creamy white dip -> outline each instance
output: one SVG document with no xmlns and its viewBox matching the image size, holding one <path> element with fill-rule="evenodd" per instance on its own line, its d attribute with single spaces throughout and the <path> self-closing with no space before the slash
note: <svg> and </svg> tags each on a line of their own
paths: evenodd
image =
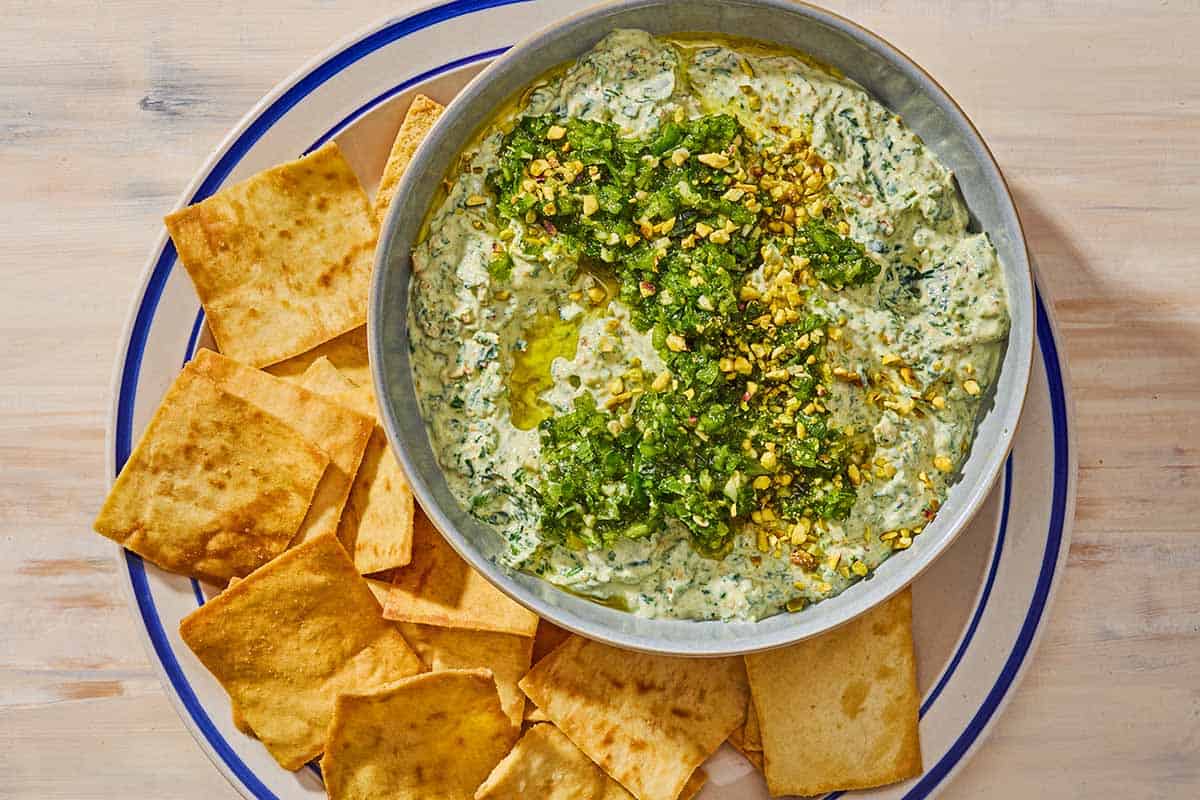
<svg viewBox="0 0 1200 800">
<path fill-rule="evenodd" d="M 530 93 L 527 102 L 495 122 L 468 154 L 429 223 L 427 238 L 415 249 L 409 324 L 416 395 L 450 488 L 464 506 L 508 541 L 500 561 L 581 594 L 621 605 L 642 616 L 753 620 L 779 611 L 797 596 L 813 603 L 836 594 L 863 577 L 846 566 L 861 564 L 869 572 L 922 529 L 968 454 L 982 400 L 995 377 L 1008 334 L 1007 294 L 1001 266 L 986 234 L 968 232 L 968 215 L 950 173 L 903 123 L 856 84 L 799 56 L 750 45 L 669 40 L 623 29 L 608 36 L 589 53 Z M 719 560 L 699 555 L 678 525 L 602 549 L 573 548 L 543 540 L 538 495 L 539 431 L 514 425 L 513 404 L 534 402 L 548 414 L 566 413 L 585 391 L 604 401 L 606 387 L 636 364 L 655 374 L 664 364 L 647 335 L 633 328 L 628 310 L 616 299 L 591 308 L 586 293 L 597 281 L 552 244 L 536 260 L 514 255 L 511 277 L 498 287 L 486 268 L 497 246 L 544 234 L 517 222 L 499 223 L 484 178 L 494 168 L 506 125 L 516 116 L 545 114 L 613 123 L 628 137 L 645 137 L 678 113 L 688 118 L 720 112 L 732 114 L 748 129 L 800 128 L 834 172 L 828 188 L 840 204 L 851 237 L 883 268 L 877 279 L 859 288 L 817 288 L 809 300 L 842 325 L 832 357 L 842 369 L 865 376 L 878 374 L 889 388 L 889 408 L 864 401 L 864 387 L 835 380 L 825 401 L 837 423 L 871 431 L 875 448 L 872 480 L 863 482 L 849 517 L 815 526 L 822 561 L 814 567 L 792 563 L 786 547 L 763 543 L 751 526 L 735 538 L 732 551 Z M 512 375 L 534 347 L 551 352 L 563 348 L 548 366 L 548 386 L 534 398 L 513 398 Z M 920 388 L 937 384 L 948 387 L 931 406 Z M 578 332 L 573 352 L 565 342 Z M 922 414 L 906 413 L 919 402 Z"/>
</svg>

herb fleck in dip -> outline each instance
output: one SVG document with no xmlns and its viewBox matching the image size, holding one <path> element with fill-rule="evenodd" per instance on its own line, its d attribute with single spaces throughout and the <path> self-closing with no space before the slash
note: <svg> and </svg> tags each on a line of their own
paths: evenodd
<svg viewBox="0 0 1200 800">
<path fill-rule="evenodd" d="M 417 392 L 435 451 L 458 500 L 508 541 L 501 560 L 573 591 L 652 617 L 753 619 L 834 596 L 912 543 L 933 517 L 971 444 L 977 413 L 1002 357 L 1009 324 L 1003 275 L 988 236 L 967 232 L 967 213 L 948 172 L 903 123 L 857 85 L 799 55 L 747 44 L 663 38 L 628 30 L 615 32 L 567 69 L 535 87 L 516 108 L 500 116 L 465 155 L 414 256 L 410 329 Z"/>
</svg>

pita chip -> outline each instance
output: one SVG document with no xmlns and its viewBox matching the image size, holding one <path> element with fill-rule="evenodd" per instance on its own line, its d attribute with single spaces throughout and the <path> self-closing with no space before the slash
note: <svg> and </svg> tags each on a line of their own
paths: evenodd
<svg viewBox="0 0 1200 800">
<path fill-rule="evenodd" d="M 922 771 L 918 724 L 920 696 L 918 692 L 911 629 L 911 593 L 908 589 L 834 631 L 785 648 L 744 657 L 760 727 L 768 786 L 772 795 L 814 795 L 832 791 L 874 787 L 914 777 Z"/>
<path fill-rule="evenodd" d="M 690 800 L 698 794 L 707 781 L 707 773 L 702 769 L 697 769 L 692 773 L 679 796 L 677 800 Z"/>
<path fill-rule="evenodd" d="M 283 551 L 301 525 L 329 461 L 324 451 L 279 418 L 221 388 L 193 367 L 185 368 L 168 391 L 113 486 L 95 522 L 95 530 L 164 569 L 220 584 L 247 574 Z"/>
<path fill-rule="evenodd" d="M 525 710 L 523 722 L 529 724 L 549 722 L 549 718 L 535 705 L 531 702 L 525 704 Z"/>
<path fill-rule="evenodd" d="M 382 619 L 380 607 L 335 537 L 326 535 L 294 547 L 205 604 L 180 622 L 180 636 L 229 694 L 236 712 L 285 769 L 295 770 L 322 752 L 336 696 L 347 691 L 366 691 L 421 672 L 423 665 L 394 626 Z"/>
<path fill-rule="evenodd" d="M 536 665 L 519 684 L 526 694 L 582 751 L 640 800 L 677 800 L 700 765 L 705 761 L 736 728 L 743 724 L 748 696 L 744 669 L 739 658 L 690 659 L 629 652 L 573 635 Z"/>
<path fill-rule="evenodd" d="M 572 743 L 570 739 L 552 724 L 536 724 L 529 729 L 476 792 L 474 800 L 524 800 L 531 797 L 540 800 L 635 800 L 634 796 L 609 776 Z M 696 770 L 678 800 L 688 800 L 701 789 L 707 778 L 703 770 Z"/>
<path fill-rule="evenodd" d="M 728 739 L 729 743 L 761 771 L 762 765 L 762 745 L 760 731 L 752 696 L 747 704 L 745 723 L 733 732 Z"/>
<path fill-rule="evenodd" d="M 207 349 L 200 349 L 191 363 L 197 371 L 210 379 L 224 390 L 236 395 L 285 421 L 328 454 L 330 461 L 313 497 L 311 505 L 295 539 L 295 544 L 328 533 L 336 533 L 356 473 L 374 427 L 374 420 L 289 382 L 252 368 Z"/>
<path fill-rule="evenodd" d="M 463 560 L 418 509 L 414 524 L 412 559 L 410 564 L 395 571 L 385 607 L 385 617 L 397 621 L 506 633 L 534 637 L 538 622 L 537 616 L 503 594 Z"/>
<path fill-rule="evenodd" d="M 383 428 L 377 424 L 368 444 L 352 487 L 339 529 L 339 534 L 348 549 L 352 548 L 356 564 L 365 575 L 408 565 L 412 559 L 415 502 L 407 477 L 391 449 Z"/>
<path fill-rule="evenodd" d="M 757 714 L 754 705 L 752 697 L 751 701 L 748 705 L 746 722 L 743 728 L 745 745 L 748 750 L 757 751 L 762 751 L 762 746 L 761 731 L 758 722 Z"/>
<path fill-rule="evenodd" d="M 698 769 L 693 772 L 683 790 L 680 794 L 678 800 L 690 800 L 698 794 L 707 781 L 707 775 L 703 769 Z"/>
<path fill-rule="evenodd" d="M 558 646 L 571 637 L 571 633 L 540 617 L 533 644 L 533 652 L 531 666 L 535 665 Z M 524 721 L 530 723 L 546 722 L 550 720 L 534 703 L 528 703 L 525 710 Z"/>
<path fill-rule="evenodd" d="M 525 708 L 525 696 L 518 686 L 518 682 L 529 670 L 533 640 L 528 637 L 509 634 L 442 627 L 412 623 L 397 623 L 402 635 L 426 665 L 433 671 L 486 668 L 492 672 L 500 695 L 502 707 L 514 726 L 521 725 Z"/>
<path fill-rule="evenodd" d="M 361 325 L 308 351 L 267 367 L 266 371 L 279 377 L 299 379 L 314 362 L 322 358 L 327 359 L 333 367 L 355 385 L 369 387 L 373 384 L 369 366 L 366 325 Z"/>
<path fill-rule="evenodd" d="M 571 636 L 570 632 L 544 619 L 539 619 L 534 641 L 533 649 L 532 664 L 535 665 L 547 655 Z"/>
<path fill-rule="evenodd" d="M 367 196 L 335 143 L 330 142 L 308 156 L 267 170 L 167 216 L 165 222 L 180 259 L 192 279 L 219 349 L 230 357 L 259 368 L 299 354 L 364 324 L 377 231 Z"/>
<path fill-rule="evenodd" d="M 355 408 L 358 403 L 358 398 L 351 398 L 350 394 L 356 391 L 359 387 L 342 373 L 327 357 L 321 356 L 312 362 L 303 373 L 290 379 L 310 391 L 337 402 L 341 402 L 340 398 L 347 398 L 348 402 L 341 403 L 375 419 L 374 409 Z"/>
<path fill-rule="evenodd" d="M 236 706 L 231 707 L 231 719 L 234 725 L 239 731 L 245 735 L 253 738 L 257 737 L 246 718 Z"/>
<path fill-rule="evenodd" d="M 753 737 L 758 737 L 756 712 L 752 701 L 747 705 L 747 722 L 740 728 L 735 730 L 728 739 L 729 744 L 761 772 L 763 768 L 763 760 L 761 740 Z"/>
<path fill-rule="evenodd" d="M 528 797 L 543 800 L 634 800 L 633 795 L 611 778 L 580 750 L 555 725 L 543 723 L 530 728 L 475 792 L 475 800 L 523 800 Z"/>
<path fill-rule="evenodd" d="M 253 738 L 257 738 L 249 724 L 236 705 L 232 705 L 231 710 L 231 721 L 238 730 L 245 735 Z M 232 587 L 243 579 L 235 577 L 230 579 L 225 589 Z"/>
<path fill-rule="evenodd" d="M 395 139 L 376 194 L 373 209 L 377 224 L 382 225 L 402 177 L 417 148 L 427 135 L 444 110 L 442 105 L 422 94 L 417 94 L 411 102 Z"/>
<path fill-rule="evenodd" d="M 415 508 L 411 488 L 405 475 L 389 445 L 384 429 L 376 422 L 350 489 L 338 528 L 339 537 L 362 574 L 374 574 L 408 564 L 411 560 L 413 527 Z M 313 362 L 300 379 L 302 385 L 340 404 L 375 418 L 376 410 L 374 394 L 369 387 L 354 386 L 324 357 Z"/>
<path fill-rule="evenodd" d="M 370 693 L 343 694 L 338 699 L 328 735 L 328 743 L 321 767 L 330 800 L 468 800 L 512 745 L 516 732 L 502 709 L 495 684 L 488 670 L 451 670 L 430 673 L 400 681 Z"/>
</svg>

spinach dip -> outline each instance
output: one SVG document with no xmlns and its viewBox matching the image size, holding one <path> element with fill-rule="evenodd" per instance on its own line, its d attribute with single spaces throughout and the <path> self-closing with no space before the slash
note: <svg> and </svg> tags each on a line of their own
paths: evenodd
<svg viewBox="0 0 1200 800">
<path fill-rule="evenodd" d="M 912 542 L 936 514 L 969 451 L 979 411 L 1002 359 L 1009 327 L 1006 285 L 988 235 L 968 232 L 968 214 L 948 170 L 899 119 L 850 80 L 798 53 L 733 40 L 654 36 L 638 30 L 618 30 L 580 59 L 537 83 L 491 123 L 461 157 L 413 255 L 409 330 L 416 390 L 434 451 L 459 502 L 507 542 L 498 560 L 583 596 L 648 617 L 753 620 L 835 596 Z"/>
</svg>

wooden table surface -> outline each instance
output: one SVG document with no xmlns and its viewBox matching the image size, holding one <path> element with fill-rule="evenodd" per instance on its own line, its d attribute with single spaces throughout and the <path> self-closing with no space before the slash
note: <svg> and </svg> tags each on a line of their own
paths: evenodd
<svg viewBox="0 0 1200 800">
<path fill-rule="evenodd" d="M 1011 182 L 1065 342 L 1075 403 L 1080 468 L 1077 515 L 1068 565 L 1046 633 L 1027 677 L 987 743 L 946 792 L 952 798 L 1200 797 L 1200 214 L 1200 7 L 1194 2 L 953 2 L 845 0 L 836 9 L 883 34 L 937 76 L 979 125 Z M 88 531 L 104 491 L 103 453 L 112 366 L 122 326 L 161 218 L 219 139 L 269 88 L 329 44 L 383 16 L 403 12 L 411 1 L 270 3 L 34 2 L 7 0 L 0 32 L 0 539 L 8 556 L 0 560 L 0 798 L 202 798 L 235 796 L 177 719 L 147 660 L 117 581 L 111 545 Z"/>
</svg>

